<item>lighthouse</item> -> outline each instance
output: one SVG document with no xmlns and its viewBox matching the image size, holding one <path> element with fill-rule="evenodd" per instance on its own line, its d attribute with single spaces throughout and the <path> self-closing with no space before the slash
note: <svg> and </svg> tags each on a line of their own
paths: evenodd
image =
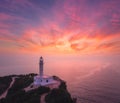
<svg viewBox="0 0 120 103">
<path fill-rule="evenodd" d="M 44 61 L 42 55 L 39 60 L 39 74 L 38 75 L 34 77 L 34 85 L 40 86 L 44 86 L 56 83 L 58 81 L 54 80 L 53 76 L 48 76 L 44 75 Z"/>
<path fill-rule="evenodd" d="M 43 67 L 44 63 L 42 55 L 40 58 L 39 65 L 39 71 L 40 77 L 43 77 Z"/>
</svg>

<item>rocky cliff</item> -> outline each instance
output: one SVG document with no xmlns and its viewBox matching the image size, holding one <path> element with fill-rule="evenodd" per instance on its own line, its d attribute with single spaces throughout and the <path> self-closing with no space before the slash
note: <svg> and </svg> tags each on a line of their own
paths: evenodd
<svg viewBox="0 0 120 103">
<path fill-rule="evenodd" d="M 66 83 L 62 80 L 59 78 L 55 76 L 53 76 L 54 78 L 55 79 L 59 81 L 61 83 L 57 86 L 59 87 L 51 86 L 42 86 L 34 87 L 33 83 L 33 79 L 36 74 L 29 74 L 27 75 L 14 75 L 10 76 L 0 77 L 0 103 L 75 103 L 76 101 L 76 99 L 73 99 L 67 89 Z M 30 89 L 25 89 L 28 88 Z"/>
</svg>

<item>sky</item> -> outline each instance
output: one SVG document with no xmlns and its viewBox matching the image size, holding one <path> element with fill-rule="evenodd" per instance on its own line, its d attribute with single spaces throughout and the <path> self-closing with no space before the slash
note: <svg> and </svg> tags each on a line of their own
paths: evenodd
<svg viewBox="0 0 120 103">
<path fill-rule="evenodd" d="M 36 68 L 35 71 L 37 71 L 39 58 L 42 54 L 47 62 L 47 68 L 51 68 L 54 63 L 56 63 L 56 67 L 62 63 L 63 68 L 67 64 L 80 64 L 79 61 L 86 62 L 86 61 L 92 64 L 98 60 L 107 63 L 105 62 L 109 60 L 108 64 L 115 62 L 119 65 L 120 55 L 120 0 L 0 0 L 0 69 L 1 71 L 0 75 L 14 71 L 18 71 L 18 69 L 22 71 L 26 68 L 32 72 L 34 72 L 34 68 Z M 56 61 L 60 61 L 57 65 Z"/>
<path fill-rule="evenodd" d="M 35 53 L 52 54 L 89 54 L 111 54 L 119 54 L 120 52 L 120 0 L 0 0 L 0 53 L 30 53 L 37 54 Z"/>
</svg>

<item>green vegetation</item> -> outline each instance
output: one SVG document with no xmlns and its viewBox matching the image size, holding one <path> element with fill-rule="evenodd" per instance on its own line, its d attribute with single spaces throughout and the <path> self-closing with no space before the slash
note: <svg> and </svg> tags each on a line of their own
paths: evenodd
<svg viewBox="0 0 120 103">
<path fill-rule="evenodd" d="M 39 87 L 39 88 L 32 90 L 28 92 L 23 91 L 25 90 L 20 90 L 17 92 L 10 94 L 9 93 L 9 97 L 8 95 L 5 99 L 1 99 L 0 102 L 1 103 L 40 103 L 40 95 L 45 94 L 43 93 L 47 93 L 51 90 L 47 87 Z"/>
<path fill-rule="evenodd" d="M 26 87 L 30 85 L 33 81 L 34 74 L 33 76 L 33 74 L 29 74 L 27 75 L 19 75 L 19 78 L 17 78 L 16 77 L 15 82 L 9 90 L 7 96 L 12 95 L 10 94 L 16 93 Z"/>
<path fill-rule="evenodd" d="M 45 98 L 45 102 L 48 103 L 75 103 L 71 97 L 71 96 L 67 90 L 67 87 L 65 82 L 58 77 L 54 76 L 54 80 L 55 79 L 61 82 L 61 83 L 58 89 L 49 90 L 51 89 L 49 87 L 41 86 L 35 89 L 31 90 L 27 92 L 25 92 L 24 88 L 25 88 L 31 84 L 32 82 L 33 84 L 33 79 L 36 74 L 29 74 L 27 75 L 19 75 L 17 76 L 15 75 L 3 77 L 0 77 L 0 87 L 3 88 L 3 87 L 5 88 L 4 91 L 8 88 L 12 80 L 12 77 L 19 77 L 17 78 L 16 78 L 14 83 L 10 89 L 9 88 L 8 93 L 6 97 L 7 98 L 4 98 L 0 99 L 0 103 L 40 103 L 40 98 L 42 94 L 47 93 L 47 94 Z M 33 88 L 33 86 L 30 87 Z M 0 90 L 1 92 L 2 90 L 2 89 Z M 4 83 L 4 87 L 3 85 Z M 2 91 L 1 93 L 3 93 Z"/>
<path fill-rule="evenodd" d="M 12 80 L 11 76 L 7 76 L 3 77 L 0 77 L 0 95 L 5 92 L 5 91 L 9 86 Z"/>
<path fill-rule="evenodd" d="M 59 87 L 60 89 L 67 90 L 67 87 L 65 82 L 63 81 L 61 81 L 61 83 Z"/>
<path fill-rule="evenodd" d="M 61 84 L 60 84 L 59 88 L 51 90 L 48 94 L 49 95 L 46 95 L 45 99 L 46 103 L 76 103 L 76 102 L 75 98 L 74 101 L 71 97 L 71 96 L 67 90 L 66 85 L 66 83 L 65 82 L 61 80 Z"/>
<path fill-rule="evenodd" d="M 8 94 L 7 94 L 6 98 L 4 98 L 0 100 L 0 103 L 40 103 L 40 95 L 45 94 L 43 93 L 48 93 L 50 90 L 50 88 L 46 87 L 42 87 L 42 86 L 36 89 L 26 92 L 25 93 L 24 88 L 28 86 L 33 82 L 33 77 L 37 74 L 30 74 L 26 75 L 20 75 L 16 77 L 18 77 L 20 78 L 16 78 L 16 79 L 12 87 L 8 90 Z M 4 77 L 3 81 L 4 79 L 6 80 Z M 6 82 L 4 83 L 8 84 Z M 9 78 L 11 78 L 10 76 Z M 12 79 L 11 80 L 12 82 Z"/>
<path fill-rule="evenodd" d="M 54 89 L 49 93 L 48 94 L 45 98 L 46 103 L 73 103 L 73 102 L 70 95 L 66 90 L 60 89 Z"/>
</svg>

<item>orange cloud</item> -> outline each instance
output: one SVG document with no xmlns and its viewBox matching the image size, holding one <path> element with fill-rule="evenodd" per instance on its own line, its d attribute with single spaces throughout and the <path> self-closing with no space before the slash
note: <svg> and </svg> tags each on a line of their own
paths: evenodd
<svg viewBox="0 0 120 103">
<path fill-rule="evenodd" d="M 50 5 L 46 4 L 46 2 L 43 2 L 43 6 L 47 8 L 39 8 L 39 6 L 37 6 L 36 1 L 31 1 L 33 2 L 26 1 L 22 3 L 21 1 L 17 0 L 15 3 L 13 7 L 8 5 L 9 10 L 11 10 L 7 14 L 5 10 L 3 10 L 4 14 L 0 12 L 0 41 L 5 43 L 1 44 L 0 45 L 2 46 L 2 50 L 9 47 L 16 51 L 31 52 L 48 53 L 50 52 L 54 54 L 55 53 L 80 53 L 78 54 L 87 53 L 85 54 L 92 53 L 102 53 L 100 52 L 109 53 L 119 52 L 119 46 L 120 31 L 119 22 L 120 17 L 118 7 L 119 2 L 117 0 L 116 2 L 112 1 L 109 2 L 105 0 L 98 1 L 93 3 L 88 2 L 88 0 L 79 0 L 75 2 L 74 0 L 64 1 L 59 1 L 59 0 L 55 2 Z M 16 5 L 19 5 L 24 8 L 24 10 L 20 8 Z M 18 11 L 21 15 L 17 14 L 14 10 Z M 112 12 L 110 8 L 114 11 L 116 11 L 117 12 Z M 50 6 L 48 10 L 47 6 Z M 4 6 L 1 7 L 4 9 Z M 43 1 L 39 1 L 40 3 Z M 33 13 L 31 16 L 31 12 Z M 93 5 L 96 4 L 98 5 Z"/>
</svg>

